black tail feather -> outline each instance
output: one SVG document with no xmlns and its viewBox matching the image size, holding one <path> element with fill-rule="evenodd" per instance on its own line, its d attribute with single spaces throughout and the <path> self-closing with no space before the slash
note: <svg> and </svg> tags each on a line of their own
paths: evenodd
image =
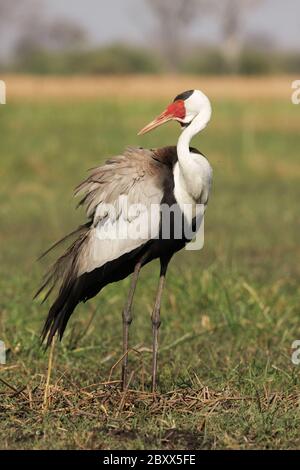
<svg viewBox="0 0 300 470">
<path fill-rule="evenodd" d="M 57 333 L 61 339 L 69 318 L 77 305 L 82 300 L 81 295 L 82 285 L 79 280 L 78 273 L 79 260 L 81 253 L 82 247 L 88 237 L 91 222 L 81 226 L 75 231 L 65 237 L 54 245 L 41 256 L 46 255 L 49 251 L 76 234 L 78 236 L 75 240 L 51 267 L 44 277 L 42 285 L 38 290 L 34 298 L 38 297 L 41 293 L 45 292 L 42 302 L 43 304 L 56 287 L 60 287 L 57 297 L 50 309 L 41 335 L 42 344 L 45 340 L 47 348 L 51 343 L 54 335 Z"/>
<path fill-rule="evenodd" d="M 61 340 L 66 327 L 68 321 L 70 317 L 77 305 L 81 300 L 79 296 L 79 293 L 76 289 L 76 282 L 74 282 L 69 286 L 63 286 L 58 295 L 58 296 L 52 305 L 50 309 L 42 331 L 41 338 L 42 343 L 46 340 L 46 348 L 50 346 L 54 337 L 57 332 L 58 335 L 60 340 Z"/>
<path fill-rule="evenodd" d="M 46 348 L 50 346 L 55 335 L 62 339 L 66 326 L 71 315 L 79 303 L 84 302 L 95 296 L 108 284 L 123 279 L 132 273 L 136 264 L 147 250 L 146 244 L 114 260 L 108 262 L 102 266 L 91 271 L 78 275 L 76 269 L 76 256 L 83 240 L 79 239 L 73 247 L 64 255 L 67 259 L 67 267 L 64 273 L 63 281 L 57 297 L 50 309 L 41 334 L 42 343 L 46 343 Z M 48 279 L 51 280 L 52 275 L 55 281 L 59 277 L 61 257 L 57 263 L 54 271 L 50 272 Z M 51 285 L 50 290 L 54 289 Z"/>
</svg>

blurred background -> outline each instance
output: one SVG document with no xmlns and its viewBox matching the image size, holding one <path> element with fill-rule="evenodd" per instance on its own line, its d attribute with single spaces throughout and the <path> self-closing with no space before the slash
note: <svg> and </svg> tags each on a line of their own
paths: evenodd
<svg viewBox="0 0 300 470">
<path fill-rule="evenodd" d="M 97 0 L 75 0 L 71 1 L 49 0 L 0 0 L 0 71 L 39 74 L 102 74 L 155 73 L 170 72 L 194 74 L 246 74 L 296 73 L 300 71 L 300 3 L 296 0 L 192 0 Z"/>
<path fill-rule="evenodd" d="M 0 80 L 6 81 L 7 105 L 0 105 L 0 338 L 7 347 L 7 365 L 0 367 L 0 448 L 184 448 L 299 448 L 299 402 L 300 368 L 291 363 L 291 343 L 300 337 L 300 252 L 299 237 L 300 163 L 300 105 L 291 104 L 292 82 L 300 77 L 300 0 L 0 0 Z M 191 144 L 207 155 L 214 172 L 213 185 L 205 222 L 205 246 L 200 252 L 178 252 L 169 269 L 162 309 L 162 326 L 160 330 L 159 389 L 164 405 L 156 411 L 136 393 L 131 403 L 119 402 L 118 389 L 112 389 L 113 402 L 101 384 L 121 355 L 121 314 L 130 279 L 108 286 L 98 297 L 80 306 L 72 316 L 62 343 L 57 344 L 50 386 L 51 398 L 49 413 L 42 408 L 48 360 L 40 347 L 39 336 L 50 302 L 31 301 L 45 271 L 58 252 L 38 263 L 35 259 L 51 245 L 86 219 L 72 197 L 73 188 L 86 177 L 86 169 L 102 164 L 109 156 L 121 154 L 126 146 L 159 147 L 176 144 L 180 128 L 171 123 L 139 138 L 137 132 L 180 93 L 194 88 L 203 90 L 212 101 L 213 115 L 208 127 Z M 134 320 L 131 327 L 132 350 L 129 360 L 133 375 L 131 386 L 137 391 L 148 391 L 151 368 L 151 316 L 159 267 L 155 262 L 143 269 L 134 304 Z M 111 378 L 118 380 L 120 370 L 116 367 Z M 174 390 L 174 401 L 168 399 L 170 390 Z M 182 397 L 184 408 L 175 405 Z"/>
</svg>

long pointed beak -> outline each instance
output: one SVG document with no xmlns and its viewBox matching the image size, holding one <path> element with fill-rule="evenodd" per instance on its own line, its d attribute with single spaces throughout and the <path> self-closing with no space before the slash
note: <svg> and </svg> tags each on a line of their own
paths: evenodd
<svg viewBox="0 0 300 470">
<path fill-rule="evenodd" d="M 165 111 L 162 113 L 138 132 L 138 135 L 142 135 L 150 131 L 167 122 L 175 118 L 174 117 L 174 116 L 166 111 Z"/>
</svg>

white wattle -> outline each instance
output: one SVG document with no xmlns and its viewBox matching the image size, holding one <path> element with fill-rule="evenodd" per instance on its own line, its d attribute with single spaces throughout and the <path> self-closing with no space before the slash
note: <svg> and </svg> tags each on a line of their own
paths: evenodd
<svg viewBox="0 0 300 470">
<path fill-rule="evenodd" d="M 199 97 L 201 101 L 201 110 L 194 118 L 188 127 L 185 128 L 179 138 L 177 146 L 178 161 L 174 168 L 174 196 L 180 208 L 189 219 L 195 216 L 197 211 L 197 205 L 201 204 L 205 206 L 207 204 L 212 178 L 212 169 L 208 161 L 203 155 L 190 152 L 189 148 L 191 139 L 198 133 L 205 128 L 209 121 L 211 116 L 211 108 L 209 100 L 205 95 L 201 94 Z M 189 106 L 188 101 L 192 99 L 195 101 L 193 95 L 187 100 L 186 105 Z"/>
<path fill-rule="evenodd" d="M 190 151 L 189 157 L 191 166 L 194 171 L 186 176 L 182 171 L 179 162 L 177 162 L 174 168 L 174 194 L 176 201 L 182 212 L 189 216 L 195 217 L 198 204 L 206 205 L 208 200 L 212 177 L 212 169 L 207 159 L 203 155 L 192 153 Z"/>
</svg>

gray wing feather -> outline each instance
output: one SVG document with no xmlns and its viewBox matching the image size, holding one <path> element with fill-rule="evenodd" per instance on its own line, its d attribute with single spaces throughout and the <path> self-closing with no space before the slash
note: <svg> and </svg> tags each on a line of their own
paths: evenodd
<svg viewBox="0 0 300 470">
<path fill-rule="evenodd" d="M 57 283 L 62 287 L 83 273 L 88 272 L 123 254 L 132 250 L 144 243 L 150 238 L 150 233 L 144 230 L 143 239 L 130 240 L 102 239 L 102 230 L 106 222 L 110 222 L 110 214 L 106 210 L 107 204 L 111 204 L 115 210 L 114 218 L 122 221 L 123 225 L 127 222 L 135 231 L 135 227 L 131 222 L 139 223 L 139 211 L 129 219 L 123 210 L 120 196 L 126 196 L 128 204 L 141 204 L 148 212 L 153 204 L 159 205 L 163 196 L 163 180 L 165 168 L 155 157 L 152 151 L 144 149 L 127 148 L 123 155 L 117 156 L 110 159 L 102 166 L 92 169 L 90 175 L 75 190 L 75 195 L 84 195 L 79 204 L 85 207 L 87 216 L 91 221 L 85 225 L 85 232 L 80 231 L 79 236 L 54 264 L 44 278 L 44 283 L 38 293 L 47 287 L 51 292 Z M 154 222 L 159 230 L 159 214 L 155 213 Z M 141 218 L 141 224 L 144 225 L 144 218 Z"/>
<path fill-rule="evenodd" d="M 159 226 L 159 205 L 163 196 L 163 191 L 161 163 L 153 158 L 153 152 L 143 149 L 127 148 L 124 154 L 110 159 L 103 166 L 93 169 L 89 177 L 75 189 L 75 195 L 84 194 L 81 204 L 86 208 L 87 216 L 91 218 L 93 222 L 88 236 L 81 250 L 78 260 L 78 274 L 90 271 L 139 247 L 158 234 Z M 134 211 L 127 210 L 137 205 L 141 208 Z M 115 236 L 117 230 L 122 231 L 122 236 Z M 124 197 L 126 197 L 127 211 L 124 207 Z M 133 236 L 140 229 L 139 236 Z"/>
<path fill-rule="evenodd" d="M 152 197 L 156 200 L 158 195 L 162 195 L 162 189 L 159 179 L 159 163 L 153 159 L 153 153 L 149 150 L 143 149 L 127 148 L 123 155 L 112 158 L 107 161 L 105 165 L 92 169 L 91 173 L 88 178 L 79 185 L 75 190 L 75 195 L 85 194 L 79 204 L 85 206 L 88 217 L 94 217 L 97 208 L 101 203 L 110 204 L 116 204 L 120 195 L 127 195 L 129 204 L 141 204 L 148 205 Z"/>
</svg>

